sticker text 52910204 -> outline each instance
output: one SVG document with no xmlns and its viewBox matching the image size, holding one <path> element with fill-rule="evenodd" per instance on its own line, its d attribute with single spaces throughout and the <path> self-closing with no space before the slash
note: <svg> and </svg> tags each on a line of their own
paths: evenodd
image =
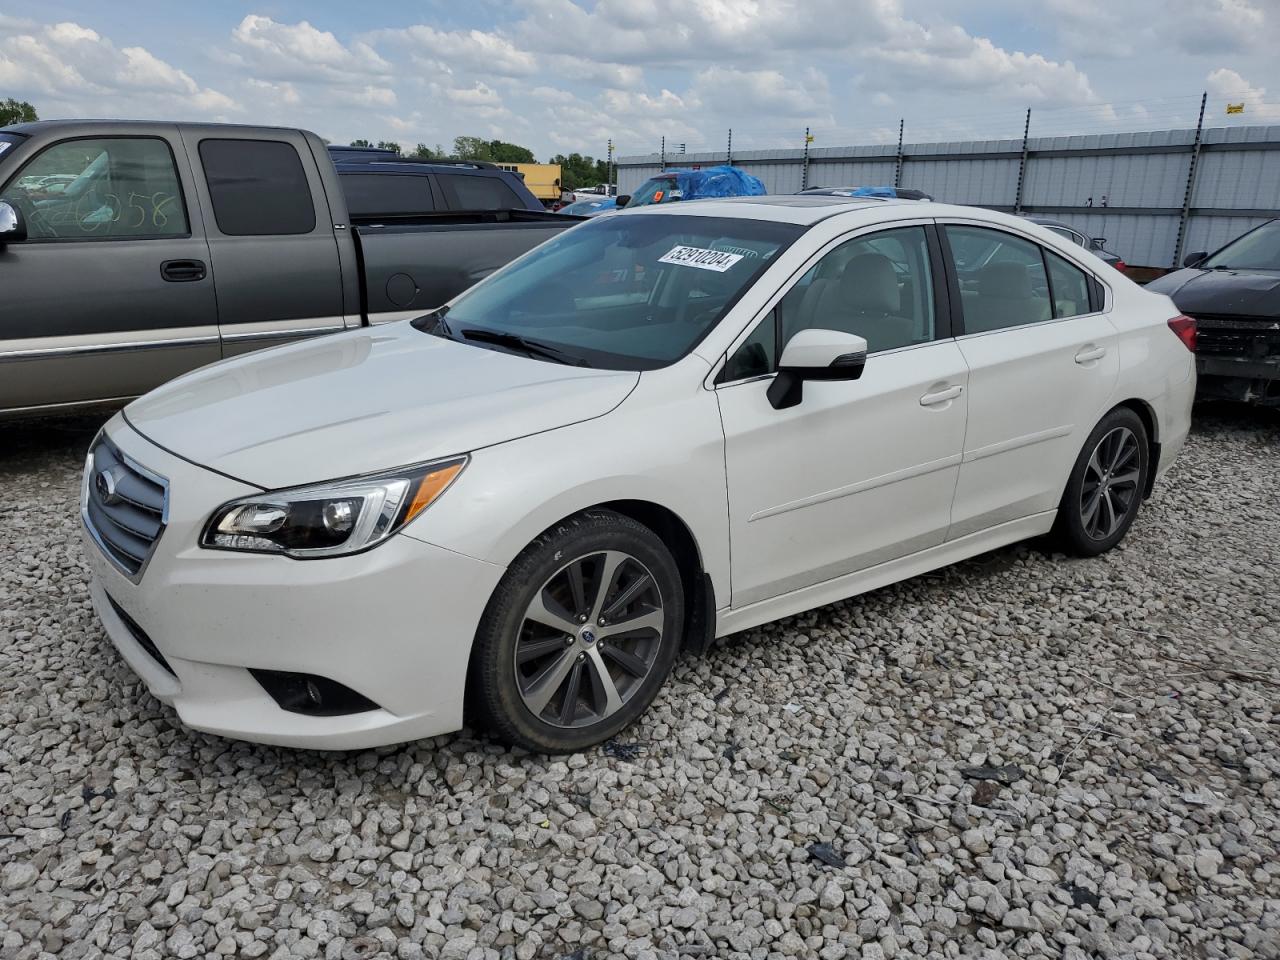
<svg viewBox="0 0 1280 960">
<path fill-rule="evenodd" d="M 660 257 L 658 262 L 689 266 L 716 272 L 725 272 L 731 268 L 739 261 L 743 259 L 743 255 L 708 249 L 678 245 Z"/>
</svg>

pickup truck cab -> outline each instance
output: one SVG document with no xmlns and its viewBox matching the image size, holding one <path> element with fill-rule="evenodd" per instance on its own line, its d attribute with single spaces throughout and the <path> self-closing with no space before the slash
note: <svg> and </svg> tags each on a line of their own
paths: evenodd
<svg viewBox="0 0 1280 960">
<path fill-rule="evenodd" d="M 209 124 L 66 120 L 0 127 L 0 416 L 22 416 L 121 403 L 191 369 L 246 351 L 369 324 L 411 318 L 435 307 L 576 220 L 539 211 L 471 207 L 463 191 L 448 190 L 445 204 L 428 210 L 384 211 L 369 219 L 351 218 L 337 171 L 322 139 L 296 129 Z M 362 168 L 377 176 L 377 163 Z"/>
</svg>

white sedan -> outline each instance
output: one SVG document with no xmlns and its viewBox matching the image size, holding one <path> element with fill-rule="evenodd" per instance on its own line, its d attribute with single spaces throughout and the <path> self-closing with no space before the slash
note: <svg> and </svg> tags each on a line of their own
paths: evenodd
<svg viewBox="0 0 1280 960">
<path fill-rule="evenodd" d="M 783 195 L 652 206 L 590 221 L 557 236 L 428 316 L 229 360 L 183 377 L 127 406 L 94 441 L 86 467 L 82 508 L 96 609 L 114 643 L 151 690 L 193 728 L 231 737 L 312 748 L 350 748 L 410 740 L 459 729 L 467 716 L 502 740 L 538 751 L 574 751 L 613 737 L 648 707 L 683 649 L 698 652 L 711 640 L 1051 531 L 1075 554 L 1096 555 L 1116 545 L 1187 437 L 1194 386 L 1194 323 L 1079 248 L 1026 220 L 978 209 L 912 201 Z"/>
</svg>

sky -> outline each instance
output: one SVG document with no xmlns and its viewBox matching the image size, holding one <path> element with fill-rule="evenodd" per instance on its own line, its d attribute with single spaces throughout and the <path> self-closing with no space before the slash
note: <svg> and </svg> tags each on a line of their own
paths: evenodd
<svg viewBox="0 0 1280 960">
<path fill-rule="evenodd" d="M 620 155 L 657 153 L 665 136 L 668 152 L 726 149 L 730 129 L 735 150 L 801 146 L 808 126 L 818 147 L 893 142 L 902 120 L 906 142 L 1019 137 L 1029 107 L 1032 136 L 1194 126 L 1202 91 L 1208 91 L 1207 125 L 1280 122 L 1280 0 L 491 0 L 355 3 L 287 2 L 173 4 L 171 0 L 6 0 L 0 11 L 0 96 L 32 101 L 42 117 L 127 117 L 302 126 L 338 144 L 357 138 L 449 146 L 458 134 L 500 139 L 529 146 L 542 161 L 561 151 L 604 156 L 610 139 Z M 1226 116 L 1226 103 L 1245 103 L 1244 114 Z"/>
</svg>

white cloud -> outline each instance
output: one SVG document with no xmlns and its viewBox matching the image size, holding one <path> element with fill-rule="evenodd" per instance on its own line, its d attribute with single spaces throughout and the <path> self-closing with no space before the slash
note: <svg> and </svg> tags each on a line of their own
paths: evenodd
<svg viewBox="0 0 1280 960">
<path fill-rule="evenodd" d="M 477 81 L 471 88 L 451 88 L 446 91 L 446 96 L 455 103 L 476 107 L 493 107 L 500 106 L 502 102 L 498 93 L 482 82 Z"/>
<path fill-rule="evenodd" d="M 259 71 L 278 77 L 308 80 L 324 79 L 346 81 L 354 74 L 386 76 L 392 72 L 392 66 L 366 43 L 356 42 L 349 47 L 341 43 L 332 32 L 317 29 L 305 20 L 292 24 L 276 22 L 268 16 L 249 14 L 232 30 L 232 38 L 241 57 Z"/>
<path fill-rule="evenodd" d="M 19 91 L 31 91 L 61 104 L 77 107 L 81 115 L 98 116 L 115 112 L 102 107 L 116 99 L 129 98 L 136 104 L 133 115 L 146 116 L 192 110 L 205 117 L 216 116 L 241 109 L 233 98 L 215 89 L 202 87 L 188 74 L 139 46 L 117 48 L 112 41 L 94 30 L 72 22 L 62 22 L 26 31 L 8 18 L 0 24 L 0 34 L 18 30 L 0 38 L 0 82 Z"/>
<path fill-rule="evenodd" d="M 495 33 L 475 29 L 463 31 L 442 31 L 425 24 L 417 24 L 401 30 L 380 30 L 369 35 L 369 40 L 408 48 L 415 57 L 454 69 L 472 70 L 490 76 L 525 77 L 537 72 L 538 64 L 533 54 L 519 48 L 510 40 Z"/>
<path fill-rule="evenodd" d="M 1268 103 L 1266 89 L 1252 84 L 1236 71 L 1228 68 L 1219 68 L 1210 72 L 1206 78 L 1206 87 L 1210 98 L 1211 114 L 1225 115 L 1225 104 L 1230 103 L 1243 103 L 1245 113 L 1236 116 L 1243 122 L 1280 122 L 1280 103 Z"/>
</svg>

